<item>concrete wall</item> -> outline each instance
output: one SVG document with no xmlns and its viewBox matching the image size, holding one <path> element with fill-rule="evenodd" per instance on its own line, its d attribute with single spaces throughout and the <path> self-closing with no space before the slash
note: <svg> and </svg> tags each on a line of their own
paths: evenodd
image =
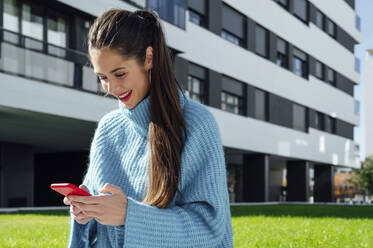
<svg viewBox="0 0 373 248">
<path fill-rule="evenodd" d="M 365 74 L 366 74 L 365 79 L 365 117 L 366 121 L 365 125 L 366 131 L 366 138 L 365 136 L 366 144 L 366 156 L 372 156 L 373 154 L 373 51 L 370 51 L 370 56 L 368 52 L 366 63 Z"/>
</svg>

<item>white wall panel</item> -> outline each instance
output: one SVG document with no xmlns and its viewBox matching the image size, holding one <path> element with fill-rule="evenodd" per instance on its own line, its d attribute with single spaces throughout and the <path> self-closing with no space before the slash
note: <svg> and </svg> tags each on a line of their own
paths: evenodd
<svg viewBox="0 0 373 248">
<path fill-rule="evenodd" d="M 190 35 L 188 39 L 187 53 L 180 55 L 188 60 L 232 77 L 283 97 L 306 106 L 325 113 L 334 113 L 340 119 L 353 124 L 358 124 L 359 120 L 358 116 L 354 115 L 354 98 L 338 89 L 330 86 L 323 82 L 311 76 L 309 81 L 300 77 L 291 72 L 276 65 L 268 60 L 231 43 L 223 39 L 219 39 L 215 34 L 206 31 L 202 28 L 189 22 L 188 27 Z"/>
<path fill-rule="evenodd" d="M 308 133 L 301 132 L 288 128 L 282 127 L 265 122 L 246 117 L 235 115 L 224 111 L 209 107 L 218 123 L 222 139 L 223 145 L 234 148 L 281 156 L 308 160 L 316 162 L 353 167 L 359 167 L 359 158 L 355 156 L 353 147 L 355 143 L 351 140 L 314 129 L 310 128 Z"/>
<path fill-rule="evenodd" d="M 0 94 L 0 106 L 4 106 L 32 111 L 79 119 L 96 122 L 106 113 L 114 109 L 118 108 L 118 102 L 115 100 L 92 94 L 86 93 L 73 89 L 53 85 L 6 74 L 0 72 L 0 83 L 1 87 Z"/>
<path fill-rule="evenodd" d="M 310 0 L 313 4 L 331 19 L 339 26 L 349 33 L 353 38 L 359 42 L 363 41 L 362 40 L 362 36 L 360 32 L 356 29 L 355 22 L 355 11 L 343 0 Z"/>
<path fill-rule="evenodd" d="M 266 28 L 270 30 L 307 53 L 313 56 L 353 81 L 356 83 L 359 82 L 360 77 L 358 73 L 354 71 L 354 55 L 335 40 L 331 38 L 324 32 L 314 25 L 310 23 L 310 26 L 306 25 L 299 20 L 272 0 L 262 0 L 258 1 L 254 0 L 226 0 L 225 2 L 229 5 L 238 10 Z M 342 0 L 335 0 L 342 3 Z"/>
<path fill-rule="evenodd" d="M 365 71 L 366 75 L 365 78 L 365 121 L 366 119 L 365 128 L 366 152 L 366 156 L 372 156 L 373 154 L 373 51 L 371 51 L 372 55 L 368 57 L 365 63 L 366 63 Z"/>
</svg>

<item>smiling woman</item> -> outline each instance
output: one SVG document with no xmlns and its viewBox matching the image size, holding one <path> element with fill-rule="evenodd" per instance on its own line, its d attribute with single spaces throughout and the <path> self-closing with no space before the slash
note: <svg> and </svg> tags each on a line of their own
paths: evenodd
<svg viewBox="0 0 373 248">
<path fill-rule="evenodd" d="M 90 28 L 88 40 L 90 60 L 104 90 L 118 99 L 119 109 L 106 114 L 99 122 L 91 146 L 88 169 L 80 188 L 90 192 L 92 196 L 68 196 L 63 202 L 69 206 L 72 218 L 69 245 L 73 247 L 233 247 L 232 228 L 226 178 L 226 168 L 223 149 L 217 124 L 214 118 L 207 108 L 185 97 L 175 78 L 169 53 L 159 19 L 156 14 L 146 10 L 131 12 L 123 10 L 110 10 L 98 17 Z"/>
<path fill-rule="evenodd" d="M 150 86 L 150 71 L 153 52 L 151 47 L 147 47 L 147 59 L 144 66 L 139 65 L 139 64 L 135 58 L 130 58 L 126 59 L 115 50 L 108 47 L 100 49 L 92 48 L 90 51 L 90 56 L 91 62 L 101 82 L 103 89 L 108 93 L 121 100 L 126 108 L 131 109 L 135 107 L 144 97 L 148 95 Z"/>
</svg>

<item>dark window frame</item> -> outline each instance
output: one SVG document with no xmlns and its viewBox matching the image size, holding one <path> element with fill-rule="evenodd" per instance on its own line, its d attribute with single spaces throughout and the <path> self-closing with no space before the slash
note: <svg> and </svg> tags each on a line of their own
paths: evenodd
<svg viewBox="0 0 373 248">
<path fill-rule="evenodd" d="M 321 29 L 321 30 L 325 30 L 325 21 L 326 17 L 320 10 L 316 9 L 315 14 L 315 25 Z M 320 15 L 322 19 L 321 22 L 321 26 L 319 25 L 318 20 L 318 14 Z"/>
<path fill-rule="evenodd" d="M 236 14 L 241 18 L 242 18 L 242 38 L 237 34 L 234 33 L 226 28 L 224 28 L 223 17 L 223 15 L 222 18 L 222 23 L 221 32 L 220 36 L 224 38 L 226 40 L 232 43 L 241 47 L 246 48 L 247 32 L 247 16 L 236 10 L 236 9 L 225 3 L 223 3 L 222 8 L 222 15 L 225 7 L 227 10 Z M 226 37 L 230 37 L 238 41 L 238 43 L 233 42 Z"/>
<path fill-rule="evenodd" d="M 336 72 L 332 69 L 326 66 L 326 76 L 325 81 L 329 84 L 335 87 L 336 87 Z M 331 80 L 329 76 L 332 75 L 333 75 L 332 77 L 334 78 Z M 329 74 L 330 73 L 332 74 Z"/>
<path fill-rule="evenodd" d="M 265 91 L 258 88 L 254 88 L 254 116 L 256 119 L 268 122 L 269 120 L 269 93 Z M 260 114 L 265 117 L 261 118 L 260 115 L 259 113 L 258 115 L 257 107 L 257 92 L 259 92 L 263 94 L 264 98 L 264 113 L 262 113 Z"/>
<path fill-rule="evenodd" d="M 324 80 L 325 65 L 324 64 L 317 60 L 315 60 L 315 76 L 319 79 L 323 81 L 324 81 Z M 317 69 L 318 63 L 321 67 L 321 73 L 322 74 L 318 75 L 318 71 Z"/>
<path fill-rule="evenodd" d="M 309 19 L 309 4 L 308 0 L 301 0 L 299 1 L 304 1 L 305 3 L 305 19 L 304 19 L 298 14 L 297 13 L 295 7 L 295 2 L 292 4 L 294 4 L 293 15 L 302 22 L 306 24 L 307 25 L 308 25 Z"/>
<path fill-rule="evenodd" d="M 336 38 L 337 26 L 330 18 L 326 18 L 325 23 L 325 29 L 324 29 L 327 34 L 333 38 Z M 333 28 L 333 32 L 330 32 L 329 27 L 330 27 L 330 23 L 331 24 Z"/>
<path fill-rule="evenodd" d="M 289 0 L 275 0 L 280 6 L 287 10 L 289 9 Z M 286 1 L 286 3 L 282 2 L 285 1 Z"/>
<path fill-rule="evenodd" d="M 240 96 L 225 90 L 222 90 L 221 93 L 220 100 L 221 104 L 221 108 L 223 111 L 227 111 L 227 112 L 240 115 L 244 115 L 245 113 L 245 108 L 244 104 L 245 102 L 245 98 L 242 96 Z M 238 99 L 238 105 L 231 104 L 226 102 L 226 100 L 223 101 L 222 98 L 223 97 L 222 94 L 225 94 L 234 97 Z M 227 104 L 225 105 L 233 106 L 238 108 L 238 113 L 232 112 L 226 109 L 223 109 L 222 104 Z"/>
<path fill-rule="evenodd" d="M 307 132 L 308 127 L 307 124 L 307 107 L 304 106 L 297 103 L 293 103 L 292 105 L 293 117 L 292 128 L 298 131 L 305 132 Z M 303 125 L 300 129 L 296 124 L 296 119 L 297 119 L 295 115 L 296 113 L 295 109 L 297 108 L 298 106 L 300 110 L 301 108 L 303 112 L 303 117 L 304 119 L 302 125 Z"/>
<path fill-rule="evenodd" d="M 308 54 L 302 51 L 301 50 L 294 47 L 294 51 L 292 61 L 293 59 L 293 73 L 306 79 L 308 79 L 309 72 L 308 67 L 309 61 L 308 56 L 309 58 Z M 295 63 L 298 59 L 301 63 L 302 75 L 298 75 L 296 70 L 294 69 L 296 68 Z M 297 51 L 305 55 L 305 59 L 301 58 L 301 57 L 296 55 L 295 52 L 297 52 Z"/>
<path fill-rule="evenodd" d="M 256 24 L 255 27 L 255 38 L 254 49 L 256 54 L 262 57 L 267 58 L 269 57 L 269 31 L 265 28 L 262 26 L 258 24 Z M 261 53 L 261 51 L 258 51 L 258 41 L 257 43 L 258 30 L 263 31 L 264 35 L 264 43 L 265 41 L 264 48 L 264 54 Z"/>
<path fill-rule="evenodd" d="M 221 33 L 221 37 L 225 40 L 226 40 L 231 43 L 239 46 L 243 46 L 244 44 L 242 40 L 242 39 L 228 31 L 224 29 L 222 29 Z M 233 42 L 233 41 L 228 39 L 228 37 L 231 37 L 232 39 L 237 40 L 237 43 Z"/>
<path fill-rule="evenodd" d="M 289 62 L 288 64 L 289 58 L 289 45 L 287 41 L 279 37 L 276 37 L 276 64 L 281 67 L 287 69 L 289 68 Z M 285 53 L 281 51 L 279 51 L 279 42 L 283 42 L 285 46 Z"/>
<path fill-rule="evenodd" d="M 188 4 L 189 17 L 189 21 L 194 23 L 195 24 L 205 28 L 208 28 L 208 1 L 206 0 L 202 0 L 204 1 L 204 12 L 206 13 L 201 13 L 202 11 L 197 11 L 199 10 L 192 8 L 194 7 Z M 192 18 L 194 17 L 192 16 L 200 18 L 199 19 L 199 23 L 194 22 Z"/>
</svg>

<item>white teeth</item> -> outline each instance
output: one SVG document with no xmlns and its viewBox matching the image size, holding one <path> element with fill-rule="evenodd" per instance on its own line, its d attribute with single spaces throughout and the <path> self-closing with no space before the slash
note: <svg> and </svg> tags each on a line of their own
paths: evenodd
<svg viewBox="0 0 373 248">
<path fill-rule="evenodd" d="M 129 95 L 132 91 L 131 89 L 130 91 L 129 91 L 125 94 L 121 96 L 118 97 L 122 99 Z"/>
</svg>

